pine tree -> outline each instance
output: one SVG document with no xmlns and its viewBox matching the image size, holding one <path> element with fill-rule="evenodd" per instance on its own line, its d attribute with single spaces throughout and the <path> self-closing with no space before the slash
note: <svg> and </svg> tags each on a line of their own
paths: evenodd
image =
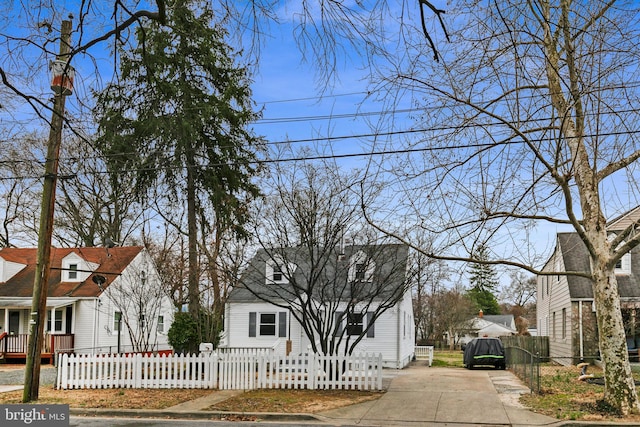
<svg viewBox="0 0 640 427">
<path fill-rule="evenodd" d="M 469 297 L 476 305 L 478 310 L 482 310 L 484 314 L 494 315 L 502 313 L 500 307 L 494 293 L 498 290 L 499 282 L 493 265 L 480 262 L 478 263 L 472 263 L 469 269 L 470 279 L 470 288 L 467 293 Z M 489 261 L 489 256 L 486 246 L 482 245 L 477 248 L 473 255 L 473 259 L 480 261 Z"/>
<path fill-rule="evenodd" d="M 186 232 L 188 236 L 188 311 L 197 318 L 199 310 L 198 234 L 204 220 L 215 224 L 217 229 L 231 230 L 237 234 L 243 234 L 247 216 L 246 202 L 260 193 L 251 179 L 256 174 L 255 159 L 262 142 L 248 127 L 259 117 L 252 109 L 248 70 L 234 63 L 237 55 L 225 41 L 227 34 L 222 24 L 213 24 L 214 15 L 209 2 L 193 0 L 169 0 L 166 26 L 149 20 L 136 33 L 137 44 L 131 51 L 121 50 L 120 78 L 98 95 L 96 112 L 100 134 L 97 145 L 105 155 L 111 173 L 117 175 L 119 170 L 137 170 L 134 184 L 141 196 L 153 189 L 177 205 L 186 204 Z M 213 217 L 204 215 L 205 206 L 209 206 Z"/>
</svg>

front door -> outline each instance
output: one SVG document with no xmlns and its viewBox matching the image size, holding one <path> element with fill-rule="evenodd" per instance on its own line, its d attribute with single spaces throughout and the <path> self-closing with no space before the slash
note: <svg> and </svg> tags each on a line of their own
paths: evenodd
<svg viewBox="0 0 640 427">
<path fill-rule="evenodd" d="M 20 311 L 16 310 L 10 310 L 9 313 L 9 323 L 7 331 L 10 334 L 14 334 L 16 335 L 20 333 Z"/>
</svg>

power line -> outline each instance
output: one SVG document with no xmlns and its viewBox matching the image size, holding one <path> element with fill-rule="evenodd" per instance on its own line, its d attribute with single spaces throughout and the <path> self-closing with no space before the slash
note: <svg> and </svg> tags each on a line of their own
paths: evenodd
<svg viewBox="0 0 640 427">
<path fill-rule="evenodd" d="M 365 91 L 361 91 L 359 92 L 355 92 L 339 94 L 335 94 L 319 96 L 299 98 L 295 98 L 286 100 L 276 100 L 260 102 L 257 102 L 257 104 L 261 105 L 281 103 L 285 103 L 315 100 L 316 102 L 326 98 L 333 98 L 350 96 L 359 95 L 367 95 L 370 93 Z"/>
<path fill-rule="evenodd" d="M 479 149 L 484 149 L 494 147 L 501 147 L 506 145 L 525 144 L 525 141 L 505 141 L 498 143 L 485 143 L 452 145 L 448 146 L 431 147 L 411 148 L 395 150 L 387 150 L 353 153 L 321 155 L 295 157 L 275 159 L 260 159 L 248 162 L 243 162 L 242 165 L 256 165 L 305 161 L 329 160 L 388 155 L 407 154 L 422 152 L 432 152 L 448 150 Z M 119 172 L 126 173 L 141 172 L 153 170 L 181 170 L 184 166 L 170 166 L 158 168 L 142 168 L 124 169 Z M 192 165 L 186 167 L 205 169 L 214 169 L 220 166 L 241 164 L 240 163 L 213 163 L 206 165 Z M 614 132 L 603 134 L 599 134 L 596 136 L 613 136 L 628 135 L 640 133 L 640 130 L 636 131 Z M 43 176 L 23 176 L 21 177 L 0 177 L 0 181 L 4 181 L 20 179 L 39 179 Z M 76 175 L 104 175 L 109 173 L 106 171 L 94 171 L 90 172 L 76 173 Z M 528 139 L 529 143 L 547 142 L 550 138 Z M 409 130 L 407 131 L 401 131 L 402 133 L 419 132 L 423 130 Z M 595 135 L 584 135 L 587 139 Z"/>
</svg>

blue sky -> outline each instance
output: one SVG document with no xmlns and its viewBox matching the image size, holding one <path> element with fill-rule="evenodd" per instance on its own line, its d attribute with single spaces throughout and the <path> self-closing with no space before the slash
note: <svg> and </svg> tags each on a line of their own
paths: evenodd
<svg viewBox="0 0 640 427">
<path fill-rule="evenodd" d="M 373 143 L 372 136 L 361 137 L 373 133 L 371 125 L 377 122 L 386 108 L 384 103 L 367 98 L 368 83 L 366 79 L 367 73 L 354 51 L 347 50 L 348 55 L 338 62 L 339 68 L 335 79 L 325 86 L 318 78 L 317 66 L 309 56 L 309 62 L 303 62 L 290 25 L 286 24 L 280 25 L 272 24 L 260 57 L 259 65 L 253 78 L 253 96 L 258 108 L 262 108 L 263 118 L 253 126 L 257 134 L 262 135 L 272 144 L 287 141 L 299 141 L 294 146 L 325 144 L 326 151 L 340 156 L 370 151 Z M 108 54 L 100 55 L 98 49 L 107 49 L 108 42 L 91 50 L 98 62 L 85 61 L 89 58 L 78 56 L 73 60 L 77 71 L 76 93 L 69 98 L 67 106 L 70 115 L 78 114 L 80 103 L 90 98 L 90 89 L 107 82 L 108 71 L 100 77 L 95 74 L 96 65 L 101 69 L 107 71 L 114 65 Z M 34 69 L 32 85 L 33 93 L 39 96 L 49 96 L 48 81 L 47 58 L 39 58 Z M 417 126 L 405 112 L 394 116 L 394 127 L 380 127 L 382 133 L 408 130 Z M 337 163 L 346 168 L 363 167 L 370 158 L 366 156 L 344 158 Z M 377 142 L 385 145 L 387 149 L 393 149 L 404 136 L 384 136 Z M 548 246 L 553 240 L 557 226 L 551 226 L 543 231 L 542 241 Z M 63 10 L 66 4 L 76 4 L 77 0 L 59 2 L 60 17 L 66 17 L 70 10 Z M 410 107 L 408 99 L 394 108 L 405 109 Z M 25 129 L 33 124 L 25 122 Z"/>
</svg>

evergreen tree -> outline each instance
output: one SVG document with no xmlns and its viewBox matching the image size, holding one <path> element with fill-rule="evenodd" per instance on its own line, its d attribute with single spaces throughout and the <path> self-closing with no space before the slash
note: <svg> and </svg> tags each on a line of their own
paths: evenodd
<svg viewBox="0 0 640 427">
<path fill-rule="evenodd" d="M 472 263 L 469 270 L 470 278 L 470 288 L 467 293 L 468 297 L 476 304 L 478 310 L 482 310 L 484 314 L 494 315 L 502 313 L 494 292 L 498 291 L 499 282 L 493 265 L 480 262 L 477 263 Z M 489 261 L 489 256 L 486 246 L 482 245 L 477 248 L 472 258 L 481 261 Z"/>
<path fill-rule="evenodd" d="M 186 233 L 188 237 L 188 312 L 197 319 L 200 310 L 198 252 L 199 230 L 205 230 L 204 221 L 223 229 L 244 235 L 247 216 L 246 203 L 258 195 L 258 188 L 250 181 L 256 173 L 255 159 L 262 142 L 247 126 L 259 117 L 252 109 L 248 70 L 234 63 L 237 55 L 225 41 L 227 33 L 222 24 L 213 22 L 214 16 L 210 2 L 193 0 L 168 0 L 166 26 L 153 21 L 144 22 L 136 33 L 137 44 L 130 51 L 120 50 L 120 78 L 98 95 L 96 113 L 99 126 L 99 139 L 97 144 L 107 159 L 109 171 L 116 176 L 122 170 L 137 170 L 134 184 L 142 197 L 154 189 L 153 197 L 167 197 L 171 206 L 186 206 Z M 183 230 L 182 224 L 176 224 L 179 230 Z"/>
</svg>

